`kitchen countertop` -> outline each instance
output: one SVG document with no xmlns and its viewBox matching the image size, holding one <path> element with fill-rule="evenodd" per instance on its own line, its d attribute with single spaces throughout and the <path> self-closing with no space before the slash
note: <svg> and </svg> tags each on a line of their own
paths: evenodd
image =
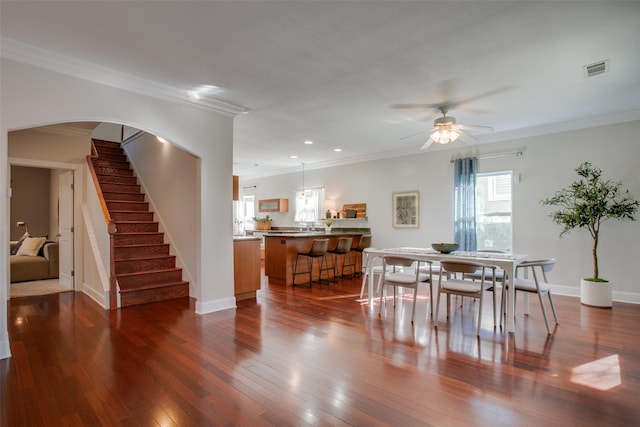
<svg viewBox="0 0 640 427">
<path fill-rule="evenodd" d="M 264 237 L 316 237 L 327 236 L 354 235 L 367 235 L 371 233 L 367 232 L 335 232 L 327 233 L 323 231 L 311 231 L 289 232 L 279 232 L 270 232 L 264 235 Z"/>
</svg>

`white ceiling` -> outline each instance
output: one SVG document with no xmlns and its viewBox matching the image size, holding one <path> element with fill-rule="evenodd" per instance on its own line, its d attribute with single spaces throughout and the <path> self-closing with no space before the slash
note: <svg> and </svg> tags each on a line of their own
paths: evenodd
<svg viewBox="0 0 640 427">
<path fill-rule="evenodd" d="M 56 52 L 58 65 L 76 59 L 75 70 L 84 67 L 83 77 L 184 100 L 236 115 L 245 107 L 250 113 L 237 115 L 234 127 L 234 173 L 247 177 L 299 170 L 302 161 L 311 168 L 395 155 L 419 153 L 428 133 L 402 138 L 431 128 L 437 109 L 414 110 L 394 109 L 391 105 L 403 103 L 453 104 L 450 113 L 461 123 L 491 126 L 494 132 L 477 136 L 481 143 L 640 118 L 640 2 L 592 1 L 549 2 L 367 1 L 255 1 L 218 1 L 40 2 L 3 0 L 0 5 L 0 31 L 3 56 L 16 59 L 44 57 L 52 69 Z M 610 72 L 586 79 L 581 66 L 608 59 Z M 198 101 L 190 100 L 187 93 L 201 85 L 215 85 L 222 91 Z M 314 145 L 303 145 L 308 138 Z"/>
</svg>

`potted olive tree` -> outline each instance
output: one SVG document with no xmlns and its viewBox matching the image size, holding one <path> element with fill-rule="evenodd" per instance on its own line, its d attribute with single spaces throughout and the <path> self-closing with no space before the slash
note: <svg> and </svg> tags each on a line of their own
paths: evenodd
<svg viewBox="0 0 640 427">
<path fill-rule="evenodd" d="M 562 226 L 561 237 L 575 228 L 587 228 L 593 240 L 592 254 L 593 260 L 593 277 L 582 279 L 581 284 L 581 304 L 602 307 L 612 307 L 612 285 L 608 280 L 600 278 L 598 262 L 598 247 L 601 225 L 605 221 L 609 219 L 626 220 L 635 220 L 639 202 L 632 197 L 628 190 L 621 190 L 622 183 L 603 179 L 601 169 L 595 167 L 589 162 L 583 162 L 575 170 L 580 177 L 567 187 L 556 192 L 555 196 L 541 201 L 543 205 L 558 206 L 560 209 L 549 214 L 552 221 Z"/>
</svg>

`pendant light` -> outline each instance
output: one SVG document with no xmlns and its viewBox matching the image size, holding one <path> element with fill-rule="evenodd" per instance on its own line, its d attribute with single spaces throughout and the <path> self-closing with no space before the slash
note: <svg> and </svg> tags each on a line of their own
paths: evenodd
<svg viewBox="0 0 640 427">
<path fill-rule="evenodd" d="M 300 195 L 299 196 L 299 200 L 304 201 L 306 200 L 307 196 L 305 188 L 305 162 L 301 163 L 302 167 L 302 191 Z"/>
</svg>

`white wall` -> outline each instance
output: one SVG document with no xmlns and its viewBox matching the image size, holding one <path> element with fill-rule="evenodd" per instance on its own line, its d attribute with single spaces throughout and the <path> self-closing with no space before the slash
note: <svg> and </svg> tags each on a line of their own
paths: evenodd
<svg viewBox="0 0 640 427">
<path fill-rule="evenodd" d="M 122 131 L 123 127 L 121 125 L 114 123 L 101 123 L 92 131 L 91 136 L 94 139 L 106 141 L 119 142 L 123 140 L 122 135 Z"/>
<path fill-rule="evenodd" d="M 195 293 L 193 278 L 196 274 L 198 249 L 194 235 L 197 226 L 199 201 L 197 192 L 199 177 L 199 159 L 192 155 L 168 143 L 159 142 L 155 136 L 144 133 L 125 144 L 124 148 L 144 190 L 146 199 L 150 202 L 163 231 L 171 244 L 171 249 L 176 256 L 178 265 L 183 268 L 183 277 L 190 282 L 190 295 Z"/>
<path fill-rule="evenodd" d="M 80 290 L 90 296 L 104 308 L 110 308 L 110 283 L 109 279 L 110 271 L 110 243 L 109 226 L 105 220 L 102 204 L 100 200 L 88 164 L 83 169 L 83 178 L 86 184 L 82 196 L 82 217 L 84 225 L 81 230 L 75 228 L 82 233 L 83 241 L 83 247 L 87 249 L 82 253 L 83 280 L 78 282 L 76 278 L 76 290 Z"/>
<path fill-rule="evenodd" d="M 10 223 L 11 240 L 18 240 L 25 232 L 25 228 L 20 228 L 15 225 L 17 221 L 24 221 L 27 225 L 30 235 L 35 237 L 42 236 L 53 239 L 50 228 L 50 173 L 49 169 L 18 166 L 11 166 L 11 173 L 12 201 L 10 209 Z"/>
<path fill-rule="evenodd" d="M 451 241 L 453 237 L 453 166 L 450 161 L 453 156 L 476 150 L 481 154 L 524 150 L 524 156 L 511 156 L 479 160 L 479 172 L 511 170 L 521 179 L 513 187 L 514 252 L 528 254 L 531 258 L 556 257 L 558 263 L 549 280 L 556 284 L 557 293 L 579 295 L 579 278 L 592 274 L 591 239 L 586 230 L 575 230 L 560 240 L 558 236 L 560 229 L 547 217 L 551 209 L 540 204 L 540 200 L 550 196 L 576 178 L 574 168 L 584 161 L 590 161 L 596 166 L 602 168 L 606 177 L 620 181 L 640 200 L 640 176 L 637 171 L 640 148 L 636 138 L 640 131 L 640 121 L 635 121 L 537 137 L 477 146 L 434 151 L 408 156 L 316 170 L 305 170 L 305 187 L 325 186 L 327 198 L 336 198 L 339 206 L 345 203 L 366 203 L 369 226 L 373 234 L 372 245 L 376 247 L 414 246 L 427 247 L 435 241 Z M 640 222 L 605 222 L 602 229 L 599 252 L 601 275 L 614 282 L 614 300 L 640 302 L 640 288 L 636 283 L 635 264 L 640 257 Z M 257 199 L 286 197 L 291 199 L 295 190 L 301 187 L 302 177 L 300 172 L 254 180 L 241 178 L 240 187 L 244 194 L 255 194 Z M 418 190 L 420 194 L 420 227 L 416 229 L 392 229 L 391 199 L 394 191 Z M 293 207 L 287 214 L 273 214 L 275 226 L 293 225 Z M 255 184 L 257 188 L 243 189 Z"/>
<path fill-rule="evenodd" d="M 201 313 L 235 307 L 233 288 L 232 203 L 232 156 L 233 118 L 195 108 L 132 93 L 2 58 L 0 81 L 0 108 L 2 112 L 0 127 L 0 165 L 8 165 L 8 131 L 65 122 L 86 121 L 121 123 L 159 135 L 199 157 L 201 173 L 199 186 L 200 208 L 197 227 L 193 236 L 198 247 L 197 271 L 195 287 L 196 310 Z M 6 195 L 8 190 L 7 173 L 0 175 L 0 186 L 5 197 L 0 197 L 0 241 L 8 241 L 8 207 Z M 6 318 L 4 314 L 0 319 L 0 359 L 10 355 Z M 9 283 L 8 245 L 0 245 L 0 277 L 5 277 L 5 283 Z M 8 287 L 0 285 L 0 307 L 6 307 Z M 219 224 L 230 224 L 221 228 Z"/>
<path fill-rule="evenodd" d="M 83 135 L 79 134 L 66 133 L 54 130 L 48 132 L 45 127 L 38 129 L 25 129 L 11 132 L 9 139 L 8 153 L 10 158 L 38 160 L 53 162 L 78 163 L 85 162 L 86 155 L 90 154 L 90 138 L 88 133 Z"/>
</svg>

